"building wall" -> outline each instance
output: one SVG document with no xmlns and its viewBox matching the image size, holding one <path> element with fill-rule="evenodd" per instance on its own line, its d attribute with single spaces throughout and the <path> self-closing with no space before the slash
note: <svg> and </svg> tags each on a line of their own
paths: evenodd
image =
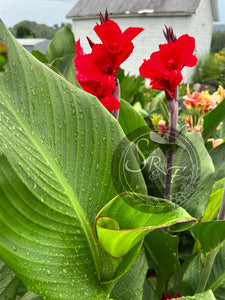
<svg viewBox="0 0 225 300">
<path fill-rule="evenodd" d="M 18 41 L 24 48 L 30 52 L 33 50 L 38 50 L 45 54 L 46 54 L 48 50 L 48 46 L 50 42 L 50 40 L 46 39 L 17 39 Z"/>
<path fill-rule="evenodd" d="M 138 70 L 144 59 L 148 59 L 151 53 L 158 50 L 158 44 L 166 42 L 162 30 L 164 28 L 164 24 L 168 26 L 172 26 L 177 37 L 186 33 L 196 38 L 196 55 L 199 56 L 203 54 L 208 53 L 210 48 L 213 22 L 211 11 L 211 7 L 210 0 L 202 0 L 200 5 L 195 15 L 183 16 L 170 16 L 166 17 L 146 16 L 115 18 L 113 18 L 119 25 L 123 31 L 128 27 L 142 27 L 146 29 L 134 39 L 134 50 L 130 57 L 123 63 L 121 67 L 131 74 L 138 74 Z M 99 20 L 91 19 L 89 20 L 73 20 L 72 29 L 75 35 L 76 40 L 80 37 L 83 48 L 86 53 L 90 53 L 90 48 L 86 40 L 86 36 L 89 36 L 93 42 L 99 42 L 98 38 L 93 29 L 97 21 Z M 183 72 L 184 82 L 190 82 L 193 71 L 193 68 L 184 68 Z"/>
<path fill-rule="evenodd" d="M 198 57 L 206 55 L 209 52 L 211 44 L 211 40 L 213 31 L 213 18 L 211 8 L 211 0 L 202 0 L 197 10 L 195 16 L 194 14 L 191 20 L 191 35 L 195 37 L 196 39 L 196 52 Z"/>
</svg>

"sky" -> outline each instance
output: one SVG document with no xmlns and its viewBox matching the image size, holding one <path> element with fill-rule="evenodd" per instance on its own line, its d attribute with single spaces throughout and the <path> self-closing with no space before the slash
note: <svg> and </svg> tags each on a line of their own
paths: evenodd
<svg viewBox="0 0 225 300">
<path fill-rule="evenodd" d="M 34 21 L 41 24 L 45 24 L 51 26 L 58 24 L 71 22 L 70 19 L 66 19 L 66 14 L 70 11 L 77 1 L 78 0 L 14 0 L 0 0 L 0 17 L 6 25 L 6 26 L 11 27 L 21 21 L 25 20 Z M 225 24 L 225 0 L 218 0 L 219 9 L 220 17 L 220 21 L 214 24 Z"/>
<path fill-rule="evenodd" d="M 0 19 L 2 19 L 6 26 L 11 27 L 20 22 L 24 20 L 34 21 L 40 24 L 45 24 L 51 26 L 58 24 L 72 22 L 66 18 L 66 14 L 70 11 L 77 1 L 78 0 L 0 0 Z"/>
</svg>

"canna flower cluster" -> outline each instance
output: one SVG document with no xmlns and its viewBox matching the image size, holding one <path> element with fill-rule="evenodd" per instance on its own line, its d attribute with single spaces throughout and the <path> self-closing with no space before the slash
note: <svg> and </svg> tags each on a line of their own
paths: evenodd
<svg viewBox="0 0 225 300">
<path fill-rule="evenodd" d="M 74 61 L 77 72 L 76 77 L 79 83 L 84 90 L 96 96 L 99 100 L 109 111 L 118 110 L 120 106 L 120 101 L 113 94 L 117 84 L 115 79 L 121 64 L 129 57 L 133 50 L 134 46 L 132 41 L 138 34 L 144 30 L 143 28 L 133 27 L 129 27 L 123 33 L 117 23 L 109 19 L 107 11 L 106 10 L 105 17 L 100 13 L 100 24 L 95 25 L 94 30 L 102 43 L 98 44 L 95 44 L 88 38 L 91 49 L 91 54 L 85 54 L 82 49 L 80 44 L 80 40 L 76 41 L 75 52 L 76 56 Z"/>
<path fill-rule="evenodd" d="M 202 118 L 209 110 L 213 109 L 224 99 L 225 95 L 225 90 L 221 85 L 217 90 L 217 91 L 212 94 L 210 94 L 208 90 L 200 92 L 195 91 L 191 93 L 190 92 L 189 86 L 187 86 L 187 94 L 183 97 L 184 99 L 183 104 L 188 108 L 189 112 L 189 116 L 183 119 L 188 126 L 188 130 L 191 131 L 196 131 L 201 137 L 201 133 L 203 130 L 203 118 Z M 222 143 L 224 141 L 219 139 L 220 140 L 212 140 L 212 146 L 215 147 Z"/>
<path fill-rule="evenodd" d="M 183 103 L 190 110 L 198 110 L 203 114 L 211 109 L 215 108 L 223 99 L 225 96 L 225 91 L 221 85 L 218 89 L 215 93 L 211 94 L 210 94 L 208 90 L 207 91 L 203 91 L 200 93 L 196 91 L 190 94 L 190 90 L 188 85 L 187 87 L 187 93 L 183 98 L 185 99 Z"/>
<path fill-rule="evenodd" d="M 152 89 L 165 90 L 167 100 L 173 100 L 175 97 L 177 87 L 181 82 L 183 78 L 181 72 L 184 66 L 192 67 L 195 66 L 197 62 L 197 58 L 193 54 L 195 47 L 195 39 L 186 34 L 181 36 L 177 39 L 173 32 L 172 28 L 166 27 L 166 34 L 164 31 L 164 34 L 168 42 L 167 44 L 163 44 L 159 45 L 159 50 L 151 54 L 150 59 L 147 60 L 145 59 L 139 70 L 140 75 L 144 78 L 149 78 Z"/>
</svg>

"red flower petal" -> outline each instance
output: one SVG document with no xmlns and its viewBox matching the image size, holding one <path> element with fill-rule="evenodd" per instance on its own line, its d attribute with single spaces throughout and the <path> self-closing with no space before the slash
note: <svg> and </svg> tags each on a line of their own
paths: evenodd
<svg viewBox="0 0 225 300">
<path fill-rule="evenodd" d="M 164 299 L 166 300 L 167 299 L 180 298 L 183 296 L 179 293 L 177 293 L 176 296 L 168 295 L 164 294 Z"/>
<path fill-rule="evenodd" d="M 105 44 L 110 51 L 115 52 L 120 51 L 121 44 L 123 41 L 122 36 L 122 32 L 120 28 L 117 23 L 111 20 L 107 20 L 107 21 L 99 25 L 94 26 L 94 30 L 102 42 L 104 44 Z"/>
<path fill-rule="evenodd" d="M 118 110 L 120 107 L 120 103 L 118 99 L 114 96 L 112 95 L 108 95 L 110 96 L 107 96 L 101 99 L 100 101 L 103 105 L 108 111 Z"/>
<path fill-rule="evenodd" d="M 75 54 L 78 55 L 84 55 L 83 51 L 80 44 L 80 39 L 76 42 L 75 47 Z"/>
<path fill-rule="evenodd" d="M 145 60 L 139 69 L 139 72 L 142 77 L 150 79 L 150 84 L 153 89 L 165 90 L 166 94 L 168 100 L 174 99 L 177 86 L 181 83 L 183 77 L 182 76 L 181 71 L 184 66 L 194 66 L 197 62 L 197 58 L 192 54 L 194 50 L 195 46 L 195 39 L 187 35 L 183 35 L 174 42 L 170 41 L 169 43 L 159 45 L 159 51 L 154 52 L 151 56 L 149 60 Z"/>
<path fill-rule="evenodd" d="M 126 41 L 132 41 L 138 34 L 144 30 L 144 28 L 138 27 L 130 27 L 126 29 L 123 33 L 123 39 Z"/>
<path fill-rule="evenodd" d="M 123 34 L 117 23 L 108 19 L 107 14 L 105 18 L 101 14 L 101 24 L 94 27 L 95 32 L 96 32 L 103 44 L 95 44 L 88 38 L 89 43 L 92 49 L 91 54 L 84 54 L 80 45 L 80 40 L 77 41 L 76 46 L 74 63 L 77 71 L 76 77 L 83 89 L 97 97 L 108 110 L 115 110 L 119 109 L 120 103 L 112 93 L 115 88 L 115 77 L 117 74 L 121 63 L 127 59 L 132 52 L 134 47 L 131 41 L 133 39 L 144 29 L 142 28 L 128 28 Z"/>
</svg>

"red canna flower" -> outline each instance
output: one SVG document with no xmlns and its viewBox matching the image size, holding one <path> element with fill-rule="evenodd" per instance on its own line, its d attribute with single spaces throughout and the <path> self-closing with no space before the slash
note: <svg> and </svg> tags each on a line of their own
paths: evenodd
<svg viewBox="0 0 225 300">
<path fill-rule="evenodd" d="M 165 300 L 168 299 L 180 298 L 183 296 L 179 293 L 177 293 L 176 296 L 168 295 L 164 294 L 164 298 Z"/>
<path fill-rule="evenodd" d="M 77 78 L 79 81 L 79 76 L 81 75 L 87 79 L 102 81 L 106 77 L 110 75 L 115 77 L 118 71 L 117 63 L 115 58 L 111 57 L 110 56 L 105 46 L 101 44 L 97 44 L 93 45 L 91 54 L 84 54 L 81 48 L 79 39 L 76 43 L 76 48 L 75 52 L 76 56 L 74 62 L 76 68 L 78 72 Z"/>
<path fill-rule="evenodd" d="M 115 88 L 114 83 L 116 86 L 115 81 L 115 80 L 113 77 L 113 82 L 108 82 L 104 81 L 103 83 L 99 81 L 87 80 L 79 80 L 79 82 L 82 88 L 87 92 L 97 97 L 99 100 L 105 107 L 108 111 L 118 110 L 120 106 L 120 102 L 119 101 L 112 93 Z"/>
<path fill-rule="evenodd" d="M 111 20 L 109 20 L 107 10 L 104 18 L 102 14 L 100 14 L 100 18 L 101 24 L 94 27 L 95 31 L 101 40 L 103 44 L 94 44 L 88 37 L 87 39 L 92 50 L 90 54 L 85 54 L 82 50 L 79 39 L 76 43 L 76 47 L 75 52 L 76 56 L 74 62 L 77 71 L 76 78 L 84 90 L 96 96 L 105 107 L 110 111 L 118 110 L 120 105 L 118 93 L 116 93 L 114 97 L 113 92 L 116 87 L 116 83 L 115 78 L 118 72 L 121 63 L 126 60 L 133 50 L 133 43 L 131 42 L 144 28 L 128 28 L 123 34 L 118 24 Z"/>
<path fill-rule="evenodd" d="M 170 40 L 167 44 L 163 44 L 159 45 L 159 51 L 155 52 L 151 55 L 149 60 L 144 60 L 143 64 L 139 68 L 140 75 L 144 78 L 149 78 L 152 89 L 165 90 L 167 98 L 167 100 L 171 100 L 175 98 L 176 88 L 182 80 L 182 76 L 181 71 L 185 66 L 192 67 L 197 63 L 197 58 L 193 54 L 195 46 L 195 42 L 194 38 L 187 35 L 183 35 L 177 39 Z"/>
<path fill-rule="evenodd" d="M 133 27 L 131 27 L 127 28 L 123 33 L 117 23 L 112 20 L 108 19 L 101 24 L 94 27 L 94 29 L 96 33 L 104 45 L 106 46 L 109 53 L 116 55 L 117 59 L 119 65 L 127 59 L 132 52 L 134 47 L 133 43 L 131 42 L 138 34 L 144 30 L 143 28 Z"/>
</svg>

